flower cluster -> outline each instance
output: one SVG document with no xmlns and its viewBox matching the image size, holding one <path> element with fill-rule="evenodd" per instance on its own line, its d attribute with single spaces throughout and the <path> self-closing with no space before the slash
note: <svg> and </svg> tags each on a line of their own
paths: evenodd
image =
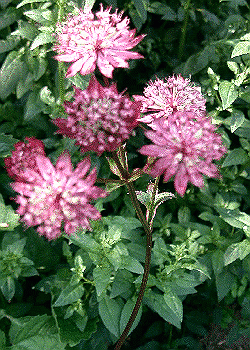
<svg viewBox="0 0 250 350">
<path fill-rule="evenodd" d="M 155 177 L 164 174 L 163 181 L 167 182 L 174 176 L 174 188 L 182 197 L 185 193 L 189 181 L 197 187 L 204 187 L 203 175 L 216 178 L 220 176 L 216 165 L 211 162 L 218 160 L 226 153 L 226 149 L 222 144 L 221 136 L 216 132 L 216 128 L 212 123 L 211 118 L 207 117 L 205 111 L 205 100 L 202 95 L 200 88 L 192 84 L 189 79 L 185 79 L 179 75 L 171 77 L 165 81 L 158 78 L 153 82 L 150 82 L 144 91 L 144 96 L 135 96 L 136 101 L 142 102 L 142 111 L 146 114 L 139 120 L 145 122 L 153 129 L 144 133 L 153 143 L 152 145 L 144 145 L 139 151 L 140 153 L 148 156 L 149 160 L 144 169 L 148 173 Z"/>
<path fill-rule="evenodd" d="M 214 160 L 218 160 L 226 153 L 226 148 L 222 145 L 221 136 L 215 132 L 215 128 L 210 119 L 204 116 L 199 122 L 195 121 L 195 114 L 192 112 L 176 112 L 173 118 L 169 117 L 168 119 L 162 118 L 155 120 L 154 125 L 154 130 L 145 132 L 146 136 L 153 142 L 153 145 L 145 145 L 140 149 L 140 153 L 151 157 L 158 158 L 150 165 L 146 165 L 146 169 L 154 177 L 164 174 L 163 181 L 166 182 L 175 175 L 174 186 L 177 192 L 183 196 L 187 187 L 187 183 L 190 182 L 198 187 L 204 186 L 203 174 L 215 178 L 220 176 L 216 165 L 211 162 Z"/>
<path fill-rule="evenodd" d="M 12 157 L 6 157 L 4 160 L 6 169 L 10 177 L 17 181 L 22 180 L 24 172 L 27 168 L 31 168 L 35 171 L 39 171 L 35 159 L 37 155 L 45 155 L 44 146 L 43 142 L 33 137 L 26 137 L 25 142 L 21 141 L 18 142 L 14 145 L 15 149 L 12 153 Z"/>
<path fill-rule="evenodd" d="M 148 85 L 144 90 L 144 96 L 137 95 L 133 96 L 136 101 L 142 102 L 142 111 L 145 115 L 140 120 L 140 121 L 150 125 L 152 128 L 154 120 L 162 117 L 166 118 L 176 112 L 183 111 L 192 112 L 196 119 L 203 118 L 206 107 L 205 106 L 206 100 L 202 95 L 200 87 L 193 84 L 188 78 L 184 78 L 180 75 L 176 76 L 172 76 L 165 80 L 157 78 L 153 81 L 150 81 Z"/>
<path fill-rule="evenodd" d="M 91 165 L 90 159 L 86 158 L 79 163 L 74 171 L 72 167 L 70 156 L 67 152 L 62 153 L 59 157 L 54 167 L 49 158 L 42 154 L 37 153 L 32 155 L 30 165 L 27 164 L 28 155 L 30 150 L 19 142 L 18 148 L 22 146 L 23 153 L 21 159 L 17 158 L 16 151 L 14 151 L 12 156 L 8 162 L 11 162 L 13 170 L 19 167 L 23 169 L 22 176 L 17 178 L 15 182 L 11 185 L 14 190 L 19 193 L 15 199 L 19 206 L 16 212 L 23 217 L 21 220 L 29 227 L 34 226 L 38 226 L 37 231 L 42 235 L 46 236 L 49 240 L 57 238 L 61 235 L 62 224 L 64 224 L 63 230 L 69 235 L 76 231 L 79 226 L 91 230 L 89 219 L 96 220 L 101 218 L 99 211 L 92 205 L 89 202 L 100 197 L 104 197 L 108 194 L 103 190 L 94 185 L 96 178 L 96 169 L 94 168 L 89 172 Z M 32 139 L 31 144 L 39 140 Z"/>
<path fill-rule="evenodd" d="M 57 118 L 52 122 L 60 128 L 57 132 L 76 140 L 76 144 L 80 146 L 82 152 L 93 151 L 100 155 L 105 151 L 115 151 L 124 140 L 128 139 L 132 131 L 138 124 L 138 120 L 140 113 L 140 102 L 133 102 L 125 95 L 119 94 L 115 83 L 107 87 L 103 87 L 93 75 L 87 89 L 83 90 L 75 88 L 74 102 L 66 101 L 64 104 L 66 112 L 68 115 L 67 119 Z"/>
<path fill-rule="evenodd" d="M 107 77 L 112 78 L 114 68 L 117 67 L 129 68 L 127 60 L 132 59 L 139 59 L 144 57 L 140 53 L 128 51 L 137 45 L 143 39 L 145 35 L 140 35 L 135 38 L 135 30 L 129 30 L 128 24 L 131 21 L 126 17 L 122 19 L 123 11 L 119 15 L 117 10 L 111 15 L 111 6 L 104 10 L 101 4 L 100 11 L 94 14 L 90 11 L 86 14 L 80 9 L 78 15 L 69 14 L 67 20 L 63 23 L 57 23 L 57 39 L 58 43 L 54 46 L 54 50 L 59 53 L 54 57 L 59 61 L 70 62 L 74 62 L 68 69 L 66 77 L 74 76 L 78 71 L 82 76 L 93 72 L 97 65 L 101 73 Z"/>
</svg>

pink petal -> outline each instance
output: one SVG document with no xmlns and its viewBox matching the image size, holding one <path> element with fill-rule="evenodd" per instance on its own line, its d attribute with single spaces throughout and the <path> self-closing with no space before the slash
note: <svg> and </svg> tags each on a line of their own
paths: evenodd
<svg viewBox="0 0 250 350">
<path fill-rule="evenodd" d="M 39 155 L 36 157 L 36 161 L 39 171 L 40 169 L 41 176 L 47 181 L 51 179 L 55 176 L 55 169 L 48 157 L 43 156 Z"/>
<path fill-rule="evenodd" d="M 70 54 L 66 54 L 58 55 L 54 56 L 55 59 L 59 61 L 68 62 L 73 62 L 77 60 L 81 57 L 80 54 L 73 52 L 75 53 Z"/>
<path fill-rule="evenodd" d="M 68 151 L 64 151 L 58 158 L 55 167 L 57 172 L 58 171 L 62 173 L 62 174 L 67 176 L 71 174 L 73 170 L 72 166 L 71 159 L 70 155 Z"/>
<path fill-rule="evenodd" d="M 183 163 L 181 163 L 178 170 L 177 174 L 175 175 L 174 184 L 175 190 L 182 196 L 184 196 L 187 186 L 188 180 L 188 175 L 185 167 Z"/>
<path fill-rule="evenodd" d="M 87 58 L 82 58 L 73 63 L 68 69 L 66 74 L 66 78 L 71 77 L 76 75 L 76 73 L 80 71 L 82 67 L 86 62 L 86 61 L 89 57 L 88 55 Z"/>
<path fill-rule="evenodd" d="M 113 72 L 114 68 L 104 56 L 101 52 L 98 54 L 97 63 L 98 67 L 101 73 L 105 76 L 109 78 L 112 78 L 113 76 Z"/>
</svg>

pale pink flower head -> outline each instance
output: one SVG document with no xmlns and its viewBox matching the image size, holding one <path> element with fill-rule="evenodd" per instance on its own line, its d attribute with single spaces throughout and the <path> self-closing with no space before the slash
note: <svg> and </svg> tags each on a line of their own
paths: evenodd
<svg viewBox="0 0 250 350">
<path fill-rule="evenodd" d="M 149 124 L 153 123 L 157 119 L 162 117 L 166 118 L 176 112 L 186 111 L 187 112 L 192 112 L 192 116 L 196 119 L 203 118 L 206 101 L 201 92 L 201 88 L 192 83 L 189 78 L 183 78 L 181 75 L 173 76 L 166 79 L 160 79 L 157 77 L 154 81 L 150 81 L 148 85 L 143 91 L 144 96 L 137 95 L 133 96 L 136 101 L 142 101 L 142 108 L 141 112 L 146 114 L 139 121 Z"/>
<path fill-rule="evenodd" d="M 68 69 L 66 77 L 72 77 L 78 72 L 83 75 L 94 72 L 97 65 L 101 73 L 108 78 L 112 78 L 114 68 L 118 67 L 127 68 L 129 67 L 127 60 L 132 59 L 139 59 L 144 57 L 140 54 L 129 50 L 136 46 L 146 35 L 140 35 L 135 37 L 136 30 L 130 30 L 128 25 L 130 20 L 126 17 L 122 20 L 123 11 L 119 15 L 117 10 L 111 15 L 111 6 L 104 10 L 102 5 L 100 5 L 100 11 L 94 15 L 92 12 L 84 13 L 81 8 L 78 15 L 69 14 L 67 20 L 63 23 L 57 23 L 57 43 L 53 49 L 59 53 L 54 57 L 59 61 L 74 62 Z"/>
<path fill-rule="evenodd" d="M 38 168 L 35 159 L 37 155 L 45 155 L 44 146 L 43 141 L 39 140 L 34 137 L 26 137 L 24 141 L 19 141 L 14 145 L 15 149 L 10 157 L 6 157 L 4 160 L 5 164 L 5 167 L 7 171 L 9 176 L 15 180 L 19 180 L 22 179 L 23 173 L 28 167 L 38 172 Z"/>
<path fill-rule="evenodd" d="M 88 88 L 84 90 L 75 87 L 74 102 L 66 101 L 64 104 L 66 112 L 68 115 L 67 119 L 57 118 L 52 122 L 60 128 L 57 132 L 76 140 L 76 144 L 80 146 L 82 152 L 93 151 L 100 155 L 105 151 L 115 151 L 124 140 L 128 139 L 132 131 L 138 124 L 138 118 L 140 114 L 140 102 L 136 102 L 132 101 L 125 95 L 118 93 L 116 85 L 114 83 L 108 87 L 103 87 L 93 75 L 90 81 Z"/>
<path fill-rule="evenodd" d="M 62 224 L 64 223 L 64 231 L 69 235 L 75 232 L 78 227 L 91 229 L 89 220 L 97 220 L 101 218 L 101 214 L 94 206 L 90 204 L 90 200 L 107 196 L 106 192 L 94 185 L 96 178 L 96 169 L 94 168 L 89 172 L 91 165 L 90 158 L 85 158 L 79 163 L 74 171 L 72 166 L 70 156 L 68 152 L 64 152 L 59 157 L 54 167 L 47 156 L 37 155 L 36 162 L 39 171 L 33 170 L 27 168 L 23 174 L 23 180 L 14 182 L 11 186 L 15 191 L 19 193 L 15 200 L 19 205 L 17 213 L 22 216 L 21 220 L 29 227 L 34 226 L 38 226 L 37 230 L 40 235 L 44 235 L 49 240 L 55 239 L 61 235 Z"/>
<path fill-rule="evenodd" d="M 190 182 L 199 188 L 204 186 L 203 174 L 209 177 L 215 178 L 220 176 L 217 166 L 213 164 L 213 160 L 219 160 L 226 153 L 226 149 L 222 144 L 221 136 L 215 132 L 215 126 L 211 124 L 211 119 L 204 116 L 199 122 L 195 121 L 195 117 L 192 112 L 176 112 L 173 118 L 163 119 L 165 118 L 156 119 L 154 123 L 154 130 L 146 131 L 146 136 L 154 143 L 150 145 L 145 145 L 138 151 L 142 154 L 155 158 L 151 165 L 147 164 L 144 170 L 154 177 L 164 174 L 163 181 L 166 182 L 172 177 L 174 177 L 174 185 L 176 192 L 183 196 L 186 190 L 188 182 Z"/>
</svg>

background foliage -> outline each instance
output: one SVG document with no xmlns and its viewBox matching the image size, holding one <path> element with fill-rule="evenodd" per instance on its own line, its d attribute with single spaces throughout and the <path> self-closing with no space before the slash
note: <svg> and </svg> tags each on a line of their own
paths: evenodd
<svg viewBox="0 0 250 350">
<path fill-rule="evenodd" d="M 250 272 L 250 119 L 250 16 L 249 7 L 246 0 L 178 0 L 136 0 L 132 1 L 108 0 L 103 3 L 123 10 L 139 33 L 148 33 L 137 49 L 146 59 L 131 62 L 129 69 L 115 70 L 114 77 L 120 91 L 127 89 L 129 94 L 141 94 L 146 83 L 155 75 L 162 77 L 180 73 L 199 84 L 207 101 L 207 110 L 217 124 L 229 151 L 220 164 L 222 176 L 220 180 L 209 179 L 202 190 L 189 186 L 184 198 L 178 196 L 159 205 L 154 223 L 153 239 L 154 243 L 150 277 L 142 306 L 124 349 L 193 349 L 250 349 L 250 294 L 249 290 Z M 98 10 L 100 1 L 66 2 L 62 0 L 0 0 L 0 167 L 0 241 L 0 348 L 14 350 L 33 349 L 111 349 L 127 323 L 139 289 L 145 257 L 145 236 L 125 188 L 121 186 L 96 204 L 102 212 L 103 221 L 93 223 L 93 232 L 79 232 L 79 236 L 65 237 L 51 243 L 40 237 L 33 228 L 26 229 L 19 223 L 14 202 L 9 199 L 15 195 L 9 185 L 10 179 L 5 171 L 3 158 L 11 154 L 14 143 L 28 136 L 34 136 L 44 142 L 48 156 L 54 162 L 64 149 L 68 149 L 75 165 L 83 157 L 72 141 L 55 134 L 56 128 L 50 121 L 64 113 L 60 100 L 58 68 L 52 49 L 56 22 L 61 15 L 59 10 L 63 7 L 65 14 L 73 10 L 75 4 L 80 7 L 94 4 L 94 10 Z M 146 140 L 140 129 L 127 143 L 130 168 L 143 167 L 145 160 L 137 151 Z M 107 178 L 114 177 L 104 156 L 98 157 L 91 154 L 92 161 L 99 169 L 98 177 Z M 85 89 L 89 77 L 74 76 L 66 81 L 67 99 L 72 96 L 72 84 Z M 135 182 L 136 189 L 146 192 L 150 176 L 144 175 Z M 160 191 L 174 191 L 173 183 L 159 185 Z"/>
</svg>

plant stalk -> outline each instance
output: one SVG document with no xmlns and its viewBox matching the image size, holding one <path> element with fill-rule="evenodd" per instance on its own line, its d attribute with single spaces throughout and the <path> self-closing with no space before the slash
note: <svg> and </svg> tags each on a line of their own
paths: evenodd
<svg viewBox="0 0 250 350">
<path fill-rule="evenodd" d="M 137 198 L 134 187 L 132 183 L 128 181 L 126 185 L 128 189 L 132 204 L 141 223 L 146 233 L 146 255 L 145 260 L 144 271 L 140 288 L 138 296 L 134 307 L 127 324 L 116 345 L 114 350 L 120 350 L 134 322 L 139 310 L 145 291 L 148 279 L 150 268 L 151 255 L 152 245 L 152 234 L 151 229 L 148 223 L 145 218 L 140 206 L 140 204 Z M 116 153 L 112 158 L 114 159 L 119 170 L 123 177 L 129 179 L 129 174 L 127 170 L 123 168 L 123 167 Z"/>
</svg>

